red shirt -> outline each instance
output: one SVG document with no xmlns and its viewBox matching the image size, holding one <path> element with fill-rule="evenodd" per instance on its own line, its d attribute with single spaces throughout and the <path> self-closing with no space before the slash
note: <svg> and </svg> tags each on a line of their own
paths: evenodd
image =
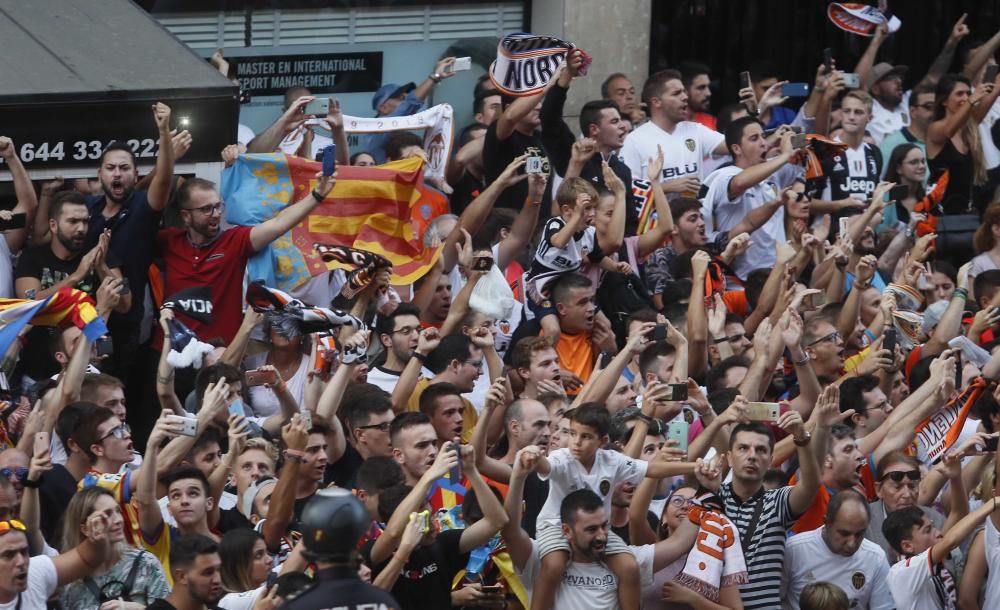
<svg viewBox="0 0 1000 610">
<path fill-rule="evenodd" d="M 165 263 L 165 293 L 168 297 L 180 290 L 198 286 L 210 286 L 212 290 L 212 324 L 205 324 L 185 316 L 184 321 L 203 342 L 219 336 L 228 344 L 234 337 L 242 322 L 243 280 L 247 263 L 254 252 L 250 238 L 251 227 L 237 226 L 223 231 L 213 242 L 198 248 L 190 242 L 185 229 L 170 228 L 160 231 L 157 236 L 157 248 Z"/>
</svg>

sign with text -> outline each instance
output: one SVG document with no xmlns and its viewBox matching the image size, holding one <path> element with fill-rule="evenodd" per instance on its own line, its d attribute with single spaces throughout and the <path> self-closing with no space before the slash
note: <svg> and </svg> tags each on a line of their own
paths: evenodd
<svg viewBox="0 0 1000 610">
<path fill-rule="evenodd" d="M 306 87 L 314 94 L 376 91 L 381 84 L 383 52 L 367 52 L 363 53 L 338 53 L 307 55 L 256 56 L 226 58 L 236 64 L 236 76 L 244 90 L 248 90 L 252 96 L 282 96 L 288 88 L 295 86 Z"/>
</svg>

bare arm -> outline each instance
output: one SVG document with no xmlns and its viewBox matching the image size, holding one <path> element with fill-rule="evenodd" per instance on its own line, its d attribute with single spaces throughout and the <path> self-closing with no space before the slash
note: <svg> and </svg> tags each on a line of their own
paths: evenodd
<svg viewBox="0 0 1000 610">
<path fill-rule="evenodd" d="M 303 220 L 320 202 L 310 192 L 304 198 L 280 211 L 277 215 L 262 223 L 252 227 L 249 237 L 254 251 L 259 251 Z M 335 183 L 336 171 L 333 176 L 323 176 L 318 172 L 316 176 L 317 181 L 314 190 L 317 194 L 325 198 L 333 188 Z"/>
<path fill-rule="evenodd" d="M 625 215 L 627 195 L 625 186 L 606 162 L 602 162 L 602 171 L 605 184 L 611 191 L 614 197 L 614 206 L 611 219 L 605 231 L 597 230 L 597 241 L 602 251 L 609 253 L 618 251 L 625 237 Z"/>
<path fill-rule="evenodd" d="M 960 41 L 969 34 L 969 28 L 965 24 L 967 15 L 963 14 L 953 28 L 942 49 L 929 68 L 927 73 L 918 84 L 917 87 L 933 88 L 948 70 L 953 62 L 955 51 Z"/>
<path fill-rule="evenodd" d="M 876 58 L 878 51 L 888 34 L 888 29 L 886 25 L 880 24 L 876 28 L 868 46 L 856 65 L 854 72 L 858 75 L 860 83 L 867 83 Z"/>
<path fill-rule="evenodd" d="M 523 570 L 530 557 L 532 549 L 532 540 L 521 526 L 523 507 L 524 480 L 533 469 L 535 461 L 540 453 L 536 447 L 530 447 L 521 450 L 516 455 L 507 495 L 504 504 L 509 519 L 502 529 L 501 533 L 513 563 L 518 571 Z M 524 467 L 524 462 L 528 462 L 528 466 Z"/>
<path fill-rule="evenodd" d="M 170 197 L 171 183 L 174 171 L 174 149 L 170 129 L 171 108 L 163 103 L 157 102 L 152 108 L 159 135 L 159 144 L 155 169 L 148 188 L 148 200 L 150 208 L 157 211 L 163 210 L 166 206 Z"/>
<path fill-rule="evenodd" d="M 508 523 L 509 518 L 503 506 L 493 493 L 475 466 L 475 461 L 472 447 L 463 447 L 463 468 L 467 478 L 481 503 L 483 518 L 465 529 L 460 537 L 460 551 L 464 553 L 485 544 Z"/>
<path fill-rule="evenodd" d="M 186 412 L 176 394 L 174 388 L 175 370 L 169 363 L 167 358 L 172 346 L 167 320 L 173 317 L 173 311 L 165 308 L 160 311 L 160 324 L 163 331 L 163 341 L 156 376 L 156 389 L 161 409 L 167 409 L 177 415 L 186 416 Z"/>
<path fill-rule="evenodd" d="M 236 367 L 239 367 L 243 359 L 250 340 L 250 336 L 254 327 L 259 323 L 263 315 L 257 312 L 251 307 L 247 307 L 244 313 L 241 325 L 233 339 L 228 345 L 220 358 L 220 362 Z"/>
<path fill-rule="evenodd" d="M 305 106 L 316 98 L 312 96 L 302 96 L 294 101 L 278 120 L 247 144 L 247 153 L 271 153 L 275 152 L 286 135 L 301 126 L 309 117 L 303 113 Z"/>
<path fill-rule="evenodd" d="M 538 104 L 544 91 L 538 94 L 516 98 L 503 112 L 497 120 L 496 133 L 497 139 L 502 141 L 508 139 L 513 133 L 518 123 L 532 111 Z M 555 83 L 558 79 L 554 78 L 550 83 Z"/>
<path fill-rule="evenodd" d="M 292 454 L 286 454 L 285 462 L 280 471 L 278 481 L 272 493 L 266 519 L 262 527 L 262 531 L 267 547 L 274 553 L 281 547 L 281 540 L 293 518 L 296 490 L 301 459 Z M 296 416 L 282 431 L 282 437 L 289 451 L 295 451 L 301 454 L 308 442 L 308 433 L 300 417 Z"/>
<path fill-rule="evenodd" d="M 528 179 L 529 183 L 529 194 L 522 207 L 512 224 L 509 234 L 499 243 L 498 254 L 496 265 L 501 271 L 505 271 L 509 264 L 523 251 L 533 235 L 538 221 L 540 206 L 547 181 L 547 176 L 540 174 L 531 174 Z"/>
<path fill-rule="evenodd" d="M 31 226 L 38 203 L 32 182 L 18 156 L 13 142 L 8 137 L 0 137 L 0 155 L 8 166 L 13 182 L 17 203 L 11 214 L 26 213 L 26 228 L 8 230 L 3 233 L 11 253 L 16 254 L 20 251 L 27 237 L 27 226 Z"/>
</svg>

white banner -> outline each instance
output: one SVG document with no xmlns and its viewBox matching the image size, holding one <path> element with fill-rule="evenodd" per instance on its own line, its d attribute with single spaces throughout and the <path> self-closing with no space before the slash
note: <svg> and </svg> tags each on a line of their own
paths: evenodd
<svg viewBox="0 0 1000 610">
<path fill-rule="evenodd" d="M 901 25 L 901 21 L 894 16 L 888 19 L 877 7 L 858 3 L 831 3 L 828 7 L 828 16 L 835 25 L 844 30 L 852 33 L 868 37 L 873 36 L 876 27 L 881 24 L 886 24 L 890 33 L 897 31 Z"/>
<path fill-rule="evenodd" d="M 427 154 L 427 160 L 424 173 L 426 177 L 444 178 L 445 169 L 453 143 L 453 108 L 448 104 L 440 104 L 413 115 L 376 117 L 356 117 L 343 115 L 345 131 L 349 133 L 380 133 L 398 131 L 424 131 L 424 149 Z M 306 123 L 327 129 L 324 119 L 311 119 Z"/>
<path fill-rule="evenodd" d="M 489 71 L 490 79 L 499 92 L 513 96 L 527 96 L 536 94 L 543 90 L 555 73 L 557 68 L 565 59 L 567 53 L 576 46 L 551 36 L 538 36 L 528 33 L 515 33 L 504 37 L 498 45 L 497 58 L 491 65 Z"/>
</svg>

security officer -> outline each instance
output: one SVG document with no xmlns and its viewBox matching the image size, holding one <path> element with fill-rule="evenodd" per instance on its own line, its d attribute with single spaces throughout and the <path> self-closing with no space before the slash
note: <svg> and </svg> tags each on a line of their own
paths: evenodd
<svg viewBox="0 0 1000 610">
<path fill-rule="evenodd" d="M 401 610 L 400 605 L 389 593 L 361 581 L 357 574 L 358 560 L 357 543 L 370 526 L 370 516 L 364 505 L 348 491 L 340 488 L 319 490 L 306 505 L 300 521 L 307 558 L 317 563 L 316 584 L 295 599 L 280 607 L 285 610 L 319 610 L 334 607 L 350 610 Z"/>
</svg>

